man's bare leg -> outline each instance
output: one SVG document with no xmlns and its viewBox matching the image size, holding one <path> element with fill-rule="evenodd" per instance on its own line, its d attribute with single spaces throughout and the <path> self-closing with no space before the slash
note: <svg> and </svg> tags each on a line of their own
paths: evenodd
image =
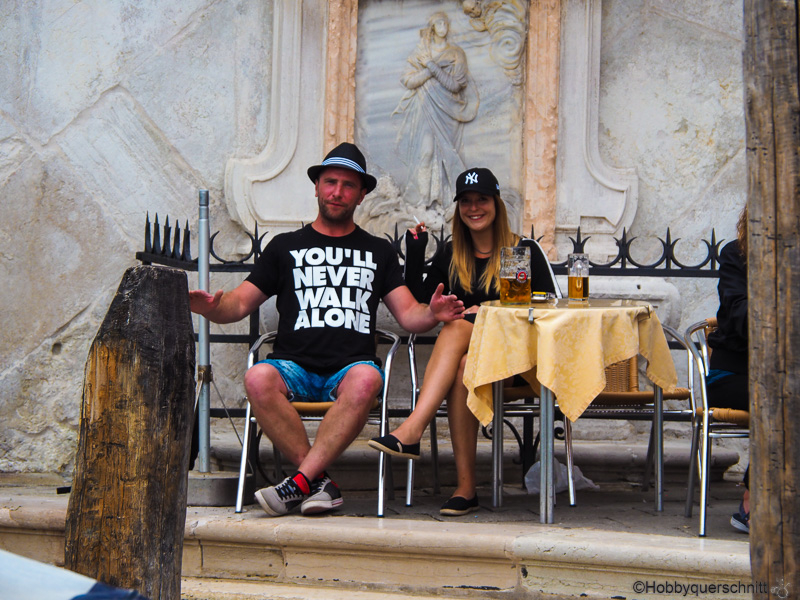
<svg viewBox="0 0 800 600">
<path fill-rule="evenodd" d="M 294 465 L 300 464 L 311 448 L 304 424 L 288 398 L 289 393 L 281 376 L 276 368 L 266 363 L 259 363 L 250 368 L 245 375 L 245 389 L 255 417 L 265 434 L 285 457 Z"/>
<path fill-rule="evenodd" d="M 347 372 L 338 387 L 338 397 L 321 422 L 312 448 L 303 421 L 288 399 L 288 391 L 278 371 L 270 365 L 261 363 L 251 368 L 245 376 L 245 386 L 256 418 L 263 431 L 281 453 L 311 481 L 320 474 L 348 447 L 361 431 L 368 417 L 369 411 L 382 386 L 382 378 L 376 369 L 368 365 L 356 365 Z"/>
<path fill-rule="evenodd" d="M 337 400 L 327 413 L 320 424 L 314 444 L 310 445 L 302 420 L 288 399 L 288 391 L 277 369 L 263 363 L 250 369 L 245 378 L 245 386 L 259 424 L 278 449 L 298 467 L 298 473 L 285 482 L 256 491 L 256 499 L 268 515 L 276 516 L 286 514 L 300 506 L 305 514 L 327 511 L 341 504 L 341 497 L 336 490 L 332 498 L 327 486 L 334 485 L 321 480 L 322 489 L 315 489 L 311 484 L 352 442 L 364 426 L 371 406 L 382 385 L 381 375 L 373 366 L 356 365 L 347 372 L 338 387 Z"/>
<path fill-rule="evenodd" d="M 328 411 L 320 424 L 313 444 L 302 460 L 298 463 L 298 469 L 311 481 L 323 472 L 352 443 L 362 430 L 367 420 L 370 409 L 382 387 L 382 379 L 380 374 L 373 366 L 357 365 L 348 370 L 338 387 L 337 400 Z"/>
</svg>

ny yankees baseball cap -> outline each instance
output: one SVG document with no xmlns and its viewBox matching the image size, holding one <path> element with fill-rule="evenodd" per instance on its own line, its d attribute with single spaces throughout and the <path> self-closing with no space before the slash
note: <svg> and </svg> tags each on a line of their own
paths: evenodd
<svg viewBox="0 0 800 600">
<path fill-rule="evenodd" d="M 459 175 L 456 181 L 456 193 L 453 201 L 457 201 L 462 194 L 469 191 L 475 191 L 483 195 L 494 197 L 495 195 L 499 194 L 499 184 L 493 173 L 487 168 L 473 168 L 465 171 Z"/>
<path fill-rule="evenodd" d="M 348 169 L 359 173 L 364 183 L 367 193 L 371 192 L 376 186 L 376 178 L 366 172 L 366 161 L 364 156 L 357 146 L 351 143 L 345 142 L 340 144 L 327 154 L 321 165 L 316 165 L 308 168 L 307 173 L 312 182 L 316 182 L 321 172 L 328 167 L 334 167 Z"/>
</svg>

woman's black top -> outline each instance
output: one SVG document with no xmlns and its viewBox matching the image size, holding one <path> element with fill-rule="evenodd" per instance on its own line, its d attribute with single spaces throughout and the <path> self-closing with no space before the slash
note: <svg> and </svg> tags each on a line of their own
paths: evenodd
<svg viewBox="0 0 800 600">
<path fill-rule="evenodd" d="M 452 258 L 452 243 L 448 242 L 443 251 L 425 268 L 425 250 L 428 239 L 428 232 L 420 232 L 417 240 L 407 231 L 406 239 L 405 282 L 418 302 L 428 303 L 437 286 L 442 282 L 445 287 L 445 293 L 453 294 L 463 301 L 465 309 L 486 301 L 499 299 L 499 294 L 492 290 L 488 295 L 478 283 L 488 264 L 488 258 L 475 258 L 476 269 L 473 274 L 472 293 L 467 293 L 458 283 L 451 288 L 449 276 L 449 269 Z"/>
<path fill-rule="evenodd" d="M 736 240 L 725 245 L 720 253 L 719 266 L 719 280 L 718 289 L 720 304 L 717 314 L 718 328 L 709 335 L 708 342 L 712 349 L 709 368 L 740 374 L 748 374 L 747 267 Z"/>
</svg>

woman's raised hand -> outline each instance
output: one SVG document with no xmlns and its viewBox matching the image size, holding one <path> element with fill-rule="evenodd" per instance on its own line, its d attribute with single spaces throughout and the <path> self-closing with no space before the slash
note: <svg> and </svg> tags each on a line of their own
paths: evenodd
<svg viewBox="0 0 800 600">
<path fill-rule="evenodd" d="M 418 222 L 415 226 L 408 229 L 409 233 L 415 238 L 413 239 L 418 239 L 418 234 L 427 230 L 424 221 L 422 222 Z"/>
</svg>

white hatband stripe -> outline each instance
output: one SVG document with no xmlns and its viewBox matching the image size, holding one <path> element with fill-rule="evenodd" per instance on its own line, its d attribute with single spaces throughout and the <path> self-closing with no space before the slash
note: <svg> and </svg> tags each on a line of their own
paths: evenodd
<svg viewBox="0 0 800 600">
<path fill-rule="evenodd" d="M 337 165 L 341 165 L 345 167 L 356 171 L 362 173 L 366 174 L 364 170 L 355 162 L 345 158 L 333 157 L 323 161 L 322 166 Z"/>
</svg>

